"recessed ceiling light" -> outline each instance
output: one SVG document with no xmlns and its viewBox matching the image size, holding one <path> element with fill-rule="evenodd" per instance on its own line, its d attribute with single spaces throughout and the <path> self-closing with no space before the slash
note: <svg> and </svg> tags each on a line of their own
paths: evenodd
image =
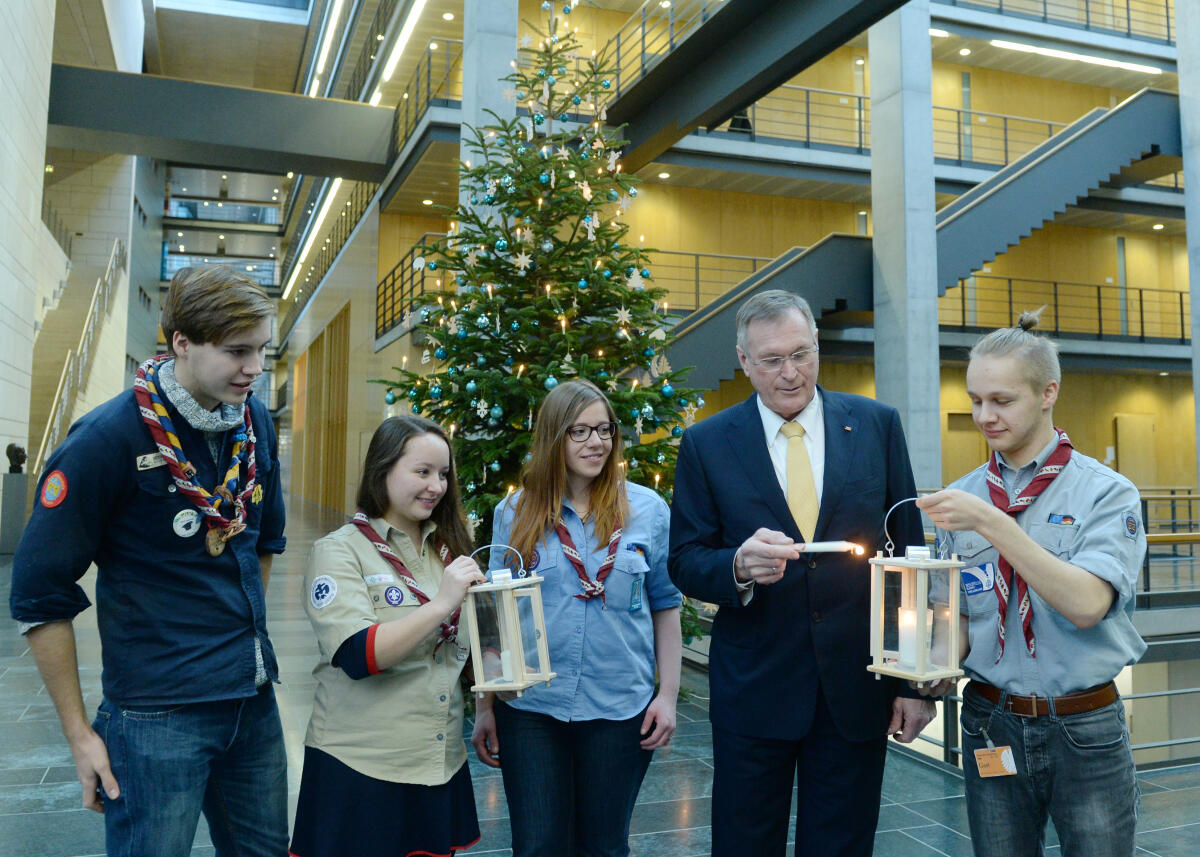
<svg viewBox="0 0 1200 857">
<path fill-rule="evenodd" d="M 866 216 L 868 212 L 866 211 L 868 210 L 858 210 L 856 215 L 862 216 Z"/>
<path fill-rule="evenodd" d="M 422 205 L 429 206 L 433 205 L 433 200 L 431 199 L 423 199 L 422 201 Z"/>
<path fill-rule="evenodd" d="M 1162 223 L 1155 223 L 1152 228 L 1156 231 L 1163 230 L 1166 226 Z"/>
<path fill-rule="evenodd" d="M 209 202 L 204 200 L 203 205 L 205 207 L 209 206 Z"/>
<path fill-rule="evenodd" d="M 219 240 L 225 240 L 225 235 L 223 234 L 219 234 L 218 237 Z"/>
<path fill-rule="evenodd" d="M 1170 375 L 1169 371 L 1161 371 L 1158 373 L 1160 377 L 1165 377 Z"/>
<path fill-rule="evenodd" d="M 222 181 L 227 180 L 228 177 L 227 174 L 222 174 L 221 177 Z"/>
<path fill-rule="evenodd" d="M 50 174 L 54 172 L 55 168 L 53 164 L 46 164 L 44 169 L 45 173 Z"/>
<path fill-rule="evenodd" d="M 1046 48 L 1003 40 L 991 40 L 990 44 L 995 47 L 1056 58 L 1075 61 L 1155 75 L 1162 74 L 1164 70 L 1156 67 L 1054 49 Z"/>
<path fill-rule="evenodd" d="M 659 179 L 665 180 L 670 178 L 670 174 L 667 172 L 661 172 L 657 174 Z"/>
<path fill-rule="evenodd" d="M 429 44 L 429 49 L 432 51 L 436 51 L 438 48 L 438 43 L 435 41 L 431 41 Z"/>
<path fill-rule="evenodd" d="M 443 20 L 448 21 L 453 21 L 455 16 L 453 12 L 445 12 L 442 16 Z"/>
<path fill-rule="evenodd" d="M 971 55 L 971 49 L 967 47 L 963 47 L 958 51 L 959 55 L 964 57 Z"/>
<path fill-rule="evenodd" d="M 185 245 L 179 243 L 178 248 L 179 252 L 181 253 L 185 251 Z"/>
<path fill-rule="evenodd" d="M 929 36 L 937 38 L 948 38 L 950 34 L 946 30 L 938 28 L 929 28 Z"/>
<path fill-rule="evenodd" d="M 185 193 L 187 192 L 187 188 L 185 187 L 184 186 L 181 190 L 181 192 Z"/>
<path fill-rule="evenodd" d="M 278 194 L 279 192 L 279 188 L 276 187 L 275 189 L 274 187 L 272 192 L 275 194 Z"/>
<path fill-rule="evenodd" d="M 855 60 L 855 65 L 860 66 L 865 65 L 865 59 L 861 57 L 857 57 Z"/>
<path fill-rule="evenodd" d="M 182 231 L 178 231 L 177 233 L 177 237 L 183 237 L 183 233 Z"/>
<path fill-rule="evenodd" d="M 294 172 L 292 171 L 288 171 L 285 177 L 288 179 L 292 179 L 294 176 Z"/>
</svg>

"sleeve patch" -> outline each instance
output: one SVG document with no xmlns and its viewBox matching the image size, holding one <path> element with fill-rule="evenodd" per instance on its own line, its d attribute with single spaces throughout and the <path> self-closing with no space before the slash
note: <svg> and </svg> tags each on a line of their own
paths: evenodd
<svg viewBox="0 0 1200 857">
<path fill-rule="evenodd" d="M 1124 532 L 1127 538 L 1131 539 L 1136 539 L 1139 529 L 1139 523 L 1136 515 L 1131 512 L 1126 515 L 1124 522 Z"/>
<path fill-rule="evenodd" d="M 61 504 L 66 498 L 68 489 L 68 481 L 63 471 L 55 470 L 48 475 L 43 483 L 40 498 L 41 505 L 46 508 L 54 508 Z"/>
<path fill-rule="evenodd" d="M 327 575 L 320 575 L 313 580 L 310 592 L 310 601 L 315 609 L 322 609 L 330 604 L 337 595 L 337 583 L 333 578 Z"/>
</svg>

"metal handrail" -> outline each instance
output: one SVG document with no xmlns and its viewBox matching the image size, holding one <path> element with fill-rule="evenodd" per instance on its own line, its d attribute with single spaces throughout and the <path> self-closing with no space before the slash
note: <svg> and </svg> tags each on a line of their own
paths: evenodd
<svg viewBox="0 0 1200 857">
<path fill-rule="evenodd" d="M 677 0 L 664 6 L 659 0 L 646 0 L 642 7 L 629 18 L 609 41 L 606 50 L 615 69 L 615 92 L 618 97 L 636 83 L 721 7 L 721 0 Z"/>
<path fill-rule="evenodd" d="M 1171 44 L 1175 44 L 1174 21 L 1174 3 L 1170 0 L 1045 0 L 936 0 L 949 5 L 988 10 L 1028 19 L 1064 24 L 1088 30 Z"/>
<path fill-rule="evenodd" d="M 1058 336 L 1080 335 L 1102 339 L 1114 338 L 1187 344 L 1190 340 L 1190 297 L 1188 292 L 1113 285 L 989 275 L 977 275 L 960 280 L 957 287 L 939 298 L 939 326 L 947 327 L 990 329 L 1014 325 L 1022 307 L 1046 305 L 1039 327 Z"/>
<path fill-rule="evenodd" d="M 401 260 L 386 273 L 376 286 L 376 339 L 404 324 L 406 315 L 414 310 L 420 299 L 425 293 L 426 267 L 414 265 L 415 260 L 422 252 L 421 247 L 445 237 L 445 233 L 428 232 L 423 234 Z"/>
<path fill-rule="evenodd" d="M 124 242 L 117 237 L 103 274 L 97 279 L 77 347 L 68 351 L 37 452 L 31 472 L 40 475 L 47 459 L 64 434 L 78 394 L 86 386 L 95 350 L 94 345 L 104 316 L 111 310 L 112 296 L 115 291 L 118 269 L 125 270 L 127 261 Z"/>
<path fill-rule="evenodd" d="M 376 63 L 378 46 L 385 41 L 387 32 L 392 19 L 397 0 L 380 0 L 367 32 L 354 70 L 348 81 L 343 97 L 348 100 L 359 101 L 366 99 L 366 84 Z"/>
<path fill-rule="evenodd" d="M 66 255 L 70 259 L 72 253 L 73 239 L 73 234 L 50 203 L 48 198 L 43 197 L 41 214 L 42 220 Z"/>
<path fill-rule="evenodd" d="M 440 103 L 446 105 L 462 98 L 462 77 L 452 74 L 461 61 L 463 41 L 453 39 L 439 39 L 437 51 L 427 45 L 395 109 L 391 157 L 392 160 L 403 147 L 430 106 Z"/>
</svg>

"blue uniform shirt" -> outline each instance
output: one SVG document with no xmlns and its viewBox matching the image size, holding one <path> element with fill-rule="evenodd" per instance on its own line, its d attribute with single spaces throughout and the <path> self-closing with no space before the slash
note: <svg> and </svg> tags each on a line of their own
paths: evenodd
<svg viewBox="0 0 1200 857">
<path fill-rule="evenodd" d="M 605 580 L 605 603 L 598 597 L 586 601 L 574 597 L 582 592 L 579 577 L 563 552 L 557 533 L 547 532 L 537 547 L 536 573 L 544 577 L 542 592 L 551 668 L 558 676 L 548 685 L 534 685 L 508 704 L 516 708 L 544 714 L 561 721 L 629 719 L 643 711 L 653 695 L 655 671 L 653 612 L 680 606 L 683 598 L 667 574 L 669 508 L 657 493 L 635 483 L 625 482 L 630 510 L 613 568 Z M 607 555 L 610 533 L 596 533 L 593 518 L 584 523 L 564 499 L 562 518 L 584 562 L 588 577 L 594 580 L 600 564 Z M 509 496 L 496 508 L 492 541 L 508 544 L 518 493 Z M 492 550 L 492 567 L 499 567 L 503 559 L 500 550 Z"/>
<path fill-rule="evenodd" d="M 999 569 L 999 552 L 974 531 L 938 532 L 940 542 L 967 564 L 963 571 L 964 610 L 969 616 L 970 651 L 963 665 L 967 675 L 1012 693 L 1058 696 L 1106 683 L 1141 657 L 1147 646 L 1132 624 L 1135 588 L 1147 547 L 1137 489 L 1123 476 L 1075 450 L 1063 470 L 1016 519 L 1021 528 L 1044 549 L 1110 583 L 1116 594 L 1108 614 L 1092 628 L 1080 629 L 1055 610 L 1029 587 L 1037 656 L 1031 658 L 1025 645 L 1015 585 L 1009 598 L 1004 655 L 997 664 L 999 606 L 994 588 Z M 1030 482 L 1057 444 L 1057 437 L 1027 466 L 1017 471 L 1002 465 L 1002 473 L 1012 498 Z M 990 502 L 985 464 L 950 485 Z"/>
<path fill-rule="evenodd" d="M 275 681 L 279 670 L 267 633 L 259 554 L 283 552 L 284 507 L 280 490 L 276 435 L 265 407 L 252 396 L 248 401 L 256 436 L 257 479 L 263 491 L 247 502 L 246 530 L 229 541 L 220 557 L 210 557 L 205 548 L 206 525 L 193 503 L 176 488 L 140 413 L 131 389 L 81 417 L 47 462 L 31 516 L 14 558 L 10 607 L 14 619 L 28 624 L 71 619 L 91 604 L 78 582 L 94 561 L 99 570 L 96 586 L 97 616 L 102 648 L 104 697 L 118 705 L 178 704 L 245 697 L 255 694 L 255 639 L 259 640 L 267 675 Z M 202 433 L 193 429 L 168 401 L 168 411 L 189 461 L 197 468 L 197 482 L 211 491 L 219 474 Z M 220 473 L 223 477 L 230 458 L 233 431 L 228 431 L 223 441 Z"/>
</svg>

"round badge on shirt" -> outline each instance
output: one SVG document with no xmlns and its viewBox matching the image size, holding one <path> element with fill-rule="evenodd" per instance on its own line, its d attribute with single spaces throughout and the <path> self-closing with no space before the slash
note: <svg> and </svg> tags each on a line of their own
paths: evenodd
<svg viewBox="0 0 1200 857">
<path fill-rule="evenodd" d="M 310 600 L 314 608 L 322 609 L 333 601 L 337 593 L 337 582 L 328 575 L 320 575 L 313 580 L 310 592 Z"/>
<path fill-rule="evenodd" d="M 173 523 L 173 529 L 176 535 L 182 538 L 188 538 L 196 534 L 200 527 L 200 515 L 198 511 L 194 509 L 185 509 L 178 512 L 174 518 Z"/>
<path fill-rule="evenodd" d="M 395 607 L 401 605 L 404 599 L 403 591 L 397 586 L 389 586 L 385 591 L 384 596 L 386 601 L 390 606 Z"/>
</svg>

